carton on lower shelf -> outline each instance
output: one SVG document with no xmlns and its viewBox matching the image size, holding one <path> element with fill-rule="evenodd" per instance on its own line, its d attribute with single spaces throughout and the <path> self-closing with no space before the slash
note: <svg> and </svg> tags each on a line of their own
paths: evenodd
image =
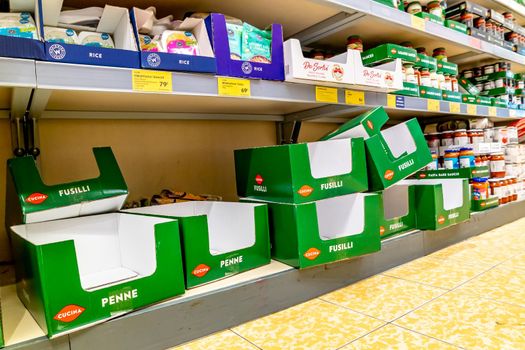
<svg viewBox="0 0 525 350">
<path fill-rule="evenodd" d="M 18 296 L 44 331 L 50 337 L 68 333 L 122 315 L 131 311 L 184 293 L 184 282 L 177 220 L 128 214 L 112 213 L 55 221 L 22 225 L 12 227 L 12 239 L 15 257 Z"/>
<path fill-rule="evenodd" d="M 380 212 L 382 209 L 382 214 L 380 226 L 380 233 L 382 238 L 386 238 L 395 234 L 410 230 L 415 229 L 416 225 L 415 197 L 415 187 L 407 184 L 397 184 L 381 192 L 381 203 Z"/>
<path fill-rule="evenodd" d="M 336 197 L 303 204 L 268 203 L 271 230 L 272 254 L 273 258 L 289 265 L 300 268 L 312 267 L 375 252 L 380 250 L 379 218 L 379 194 L 359 193 Z"/>
<path fill-rule="evenodd" d="M 405 180 L 400 184 L 413 185 L 416 189 L 416 228 L 423 230 L 439 230 L 458 223 L 468 220 L 470 217 L 470 193 L 467 179 L 433 179 L 431 180 Z"/>
<path fill-rule="evenodd" d="M 359 137 L 365 138 L 369 183 L 370 190 L 377 191 L 385 189 L 406 178 L 430 163 L 432 158 L 423 134 L 417 120 L 412 119 L 381 131 L 381 129 L 389 119 L 383 107 L 378 107 L 348 122 L 333 132 L 324 137 L 323 140 L 338 140 Z"/>
<path fill-rule="evenodd" d="M 191 288 L 258 267 L 270 263 L 270 245 L 268 223 L 268 210 L 265 204 L 214 202 L 188 202 L 139 208 L 123 211 L 128 213 L 159 216 L 178 219 L 182 241 L 185 279 L 187 288 Z"/>
<path fill-rule="evenodd" d="M 292 203 L 305 203 L 317 200 L 368 190 L 368 180 L 366 168 L 365 148 L 363 139 L 356 138 L 351 140 L 335 140 L 327 142 L 317 142 L 255 148 L 235 151 L 235 160 L 237 191 L 239 197 L 243 197 L 275 202 Z"/>
</svg>

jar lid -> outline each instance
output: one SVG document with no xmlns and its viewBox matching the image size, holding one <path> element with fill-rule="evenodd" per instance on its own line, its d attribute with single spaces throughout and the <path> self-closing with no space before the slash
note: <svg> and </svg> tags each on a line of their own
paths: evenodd
<svg viewBox="0 0 525 350">
<path fill-rule="evenodd" d="M 487 182 L 488 178 L 473 178 L 472 181 L 475 182 L 481 183 L 486 182 Z"/>
<path fill-rule="evenodd" d="M 445 154 L 450 153 L 456 153 L 459 151 L 455 150 L 445 150 Z"/>
<path fill-rule="evenodd" d="M 456 129 L 455 132 L 466 132 L 466 129 Z"/>
<path fill-rule="evenodd" d="M 501 180 L 497 179 L 489 179 L 488 182 L 495 183 L 499 182 Z"/>
<path fill-rule="evenodd" d="M 467 131 L 472 132 L 482 132 L 482 130 L 480 129 L 470 129 Z"/>
<path fill-rule="evenodd" d="M 454 133 L 454 131 L 444 131 L 440 134 L 450 134 Z"/>
<path fill-rule="evenodd" d="M 460 151 L 473 151 L 473 148 L 471 147 L 464 147 L 460 148 Z"/>
</svg>

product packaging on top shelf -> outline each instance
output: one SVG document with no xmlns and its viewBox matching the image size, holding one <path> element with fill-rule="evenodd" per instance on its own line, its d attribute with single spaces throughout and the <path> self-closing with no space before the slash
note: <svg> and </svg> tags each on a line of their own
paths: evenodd
<svg viewBox="0 0 525 350">
<path fill-rule="evenodd" d="M 184 280 L 177 220 L 120 213 L 99 214 L 119 210 L 127 197 L 127 187 L 110 148 L 95 148 L 94 152 L 100 172 L 99 178 L 51 186 L 43 185 L 34 161 L 31 157 L 16 158 L 8 161 L 7 224 L 25 222 L 25 224 L 10 227 L 17 284 L 18 296 L 46 334 L 51 337 L 69 333 L 124 314 L 134 310 L 184 293 Z"/>
<path fill-rule="evenodd" d="M 371 193 L 357 193 L 300 204 L 280 203 L 268 203 L 271 230 L 272 254 L 273 258 L 294 267 L 305 268 L 329 263 L 379 251 L 381 246 L 380 242 L 379 221 L 380 195 Z"/>
<path fill-rule="evenodd" d="M 464 24 L 463 23 L 452 20 L 447 19 L 446 21 L 445 19 L 444 25 L 449 28 L 455 30 L 464 34 L 468 34 L 468 27 Z"/>
<path fill-rule="evenodd" d="M 415 186 L 397 184 L 381 192 L 381 200 L 380 215 L 381 213 L 380 232 L 382 238 L 385 238 L 395 234 L 413 229 L 415 229 L 416 223 L 415 196 Z"/>
<path fill-rule="evenodd" d="M 399 183 L 405 185 L 411 185 L 415 186 L 416 207 L 416 228 L 423 230 L 439 230 L 452 225 L 468 220 L 470 217 L 470 195 L 468 179 L 436 179 L 426 180 L 406 180 Z"/>
<path fill-rule="evenodd" d="M 416 13 L 414 16 L 424 19 L 426 21 L 427 21 L 442 25 L 444 24 L 444 19 L 441 17 L 425 12 L 418 12 L 420 13 Z"/>
<path fill-rule="evenodd" d="M 37 59 L 42 60 L 45 58 L 44 45 L 41 39 L 42 27 L 40 0 L 31 0 L 27 1 L 21 0 L 9 0 L 9 13 L 0 13 L 0 56 L 7 57 Z"/>
<path fill-rule="evenodd" d="M 424 54 L 418 53 L 416 58 L 416 62 L 413 67 L 423 68 L 427 68 L 431 70 L 437 70 L 438 66 L 437 65 L 437 59 L 434 58 Z"/>
<path fill-rule="evenodd" d="M 180 21 L 173 21 L 172 15 L 162 19 L 155 19 L 155 8 L 149 8 L 145 10 L 134 7 L 131 11 L 131 20 L 140 54 L 141 67 L 151 69 L 198 72 L 216 73 L 216 63 L 207 27 L 204 18 L 188 17 Z"/>
<path fill-rule="evenodd" d="M 458 75 L 458 65 L 454 63 L 446 61 L 440 60 L 438 61 L 437 62 L 437 71 L 440 72 L 454 76 Z"/>
<path fill-rule="evenodd" d="M 333 132 L 324 137 L 323 140 L 338 140 L 364 136 L 366 148 L 368 172 L 368 176 L 371 190 L 376 191 L 382 190 L 411 175 L 431 162 L 432 158 L 425 139 L 417 120 L 413 119 L 386 129 L 380 130 L 388 122 L 388 116 L 383 107 L 378 107 L 348 122 Z"/>
<path fill-rule="evenodd" d="M 270 243 L 268 223 L 268 207 L 264 204 L 213 202 L 189 202 L 161 205 L 127 210 L 123 212 L 137 214 L 159 216 L 177 219 L 182 240 L 184 270 L 186 281 L 186 287 L 190 288 L 207 283 L 270 263 Z"/>
<path fill-rule="evenodd" d="M 449 7 L 445 10 L 447 18 L 452 18 L 460 16 L 463 12 L 467 12 L 472 13 L 481 17 L 488 17 L 490 11 L 486 8 L 477 4 L 476 2 L 465 1 Z"/>
<path fill-rule="evenodd" d="M 224 15 L 216 13 L 212 13 L 205 20 L 208 32 L 215 56 L 218 75 L 271 80 L 277 80 L 281 81 L 285 79 L 284 68 L 283 39 L 283 30 L 281 24 L 272 24 L 268 30 L 262 31 L 245 23 L 243 26 L 243 33 L 241 45 L 241 59 L 238 58 L 238 40 L 230 40 L 228 36 L 239 32 L 235 30 L 228 24 Z M 269 45 L 270 52 L 261 49 Z M 263 45 L 257 42 L 257 40 L 262 40 L 267 44 Z M 252 53 L 248 56 L 245 54 Z M 258 51 L 259 55 L 255 55 Z"/>
<path fill-rule="evenodd" d="M 333 57 L 327 60 L 319 60 L 304 57 L 299 39 L 289 39 L 284 44 L 286 81 L 315 84 L 320 82 L 327 83 L 327 85 L 336 85 L 347 84 L 354 85 L 354 88 L 365 88 L 371 90 L 377 89 L 390 91 L 402 89 L 403 85 L 403 77 L 401 60 L 397 59 L 393 61 L 372 68 L 363 66 L 360 52 L 356 50 L 348 50 L 344 53 Z"/>
<path fill-rule="evenodd" d="M 368 182 L 364 141 L 359 138 L 341 140 L 263 147 L 235 151 L 235 162 L 238 197 L 285 203 L 304 203 L 368 190 Z"/>
<path fill-rule="evenodd" d="M 362 58 L 364 66 L 373 66 L 388 62 L 398 58 L 403 61 L 417 63 L 417 51 L 414 49 L 394 44 L 384 44 L 371 49 L 367 50 L 362 53 Z"/>
<path fill-rule="evenodd" d="M 126 8 L 107 5 L 103 8 L 93 7 L 83 9 L 62 11 L 63 0 L 46 0 L 41 3 L 44 28 L 44 37 L 47 37 L 45 44 L 46 60 L 58 62 L 73 63 L 108 66 L 135 68 L 140 68 L 139 53 L 128 9 Z M 63 38 L 50 36 L 47 31 L 57 32 L 57 28 L 67 28 L 78 33 L 78 44 L 72 44 Z"/>
</svg>

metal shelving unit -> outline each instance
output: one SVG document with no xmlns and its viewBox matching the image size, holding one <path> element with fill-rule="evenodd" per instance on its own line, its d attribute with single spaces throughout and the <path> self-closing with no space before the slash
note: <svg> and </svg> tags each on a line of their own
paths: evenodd
<svg viewBox="0 0 525 350">
<path fill-rule="evenodd" d="M 128 349 L 158 349 L 173 346 L 267 315 L 316 297 L 433 252 L 520 218 L 525 210 L 525 201 L 519 201 L 483 212 L 473 214 L 469 221 L 437 231 L 412 231 L 384 240 L 380 252 L 349 260 L 299 271 L 275 260 L 269 265 L 190 290 L 183 296 L 145 308 L 110 321 L 51 340 L 41 336 L 30 338 L 18 337 L 19 343 L 13 345 L 7 337 L 7 349 L 41 350 Z M 3 313 L 9 315 L 9 311 L 17 313 L 22 320 L 21 313 L 27 313 L 18 300 L 18 306 L 3 307 Z M 3 326 L 10 335 L 18 324 L 11 322 Z M 10 291 L 7 303 L 17 302 L 13 286 Z M 33 322 L 28 336 L 38 334 L 38 326 Z M 7 302 L 2 297 L 2 304 Z"/>
</svg>

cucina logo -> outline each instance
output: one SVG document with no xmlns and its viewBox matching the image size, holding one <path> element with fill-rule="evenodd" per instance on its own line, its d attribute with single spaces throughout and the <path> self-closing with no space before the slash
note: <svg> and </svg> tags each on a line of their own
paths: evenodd
<svg viewBox="0 0 525 350">
<path fill-rule="evenodd" d="M 438 224 L 442 225 L 443 224 L 445 223 L 445 217 L 441 215 L 441 216 L 438 217 Z"/>
<path fill-rule="evenodd" d="M 321 252 L 319 249 L 315 248 L 309 248 L 303 255 L 304 257 L 310 260 L 314 260 L 319 256 Z"/>
<path fill-rule="evenodd" d="M 263 185 L 262 184 L 264 181 L 263 177 L 261 175 L 257 174 L 255 178 L 255 182 L 259 185 Z"/>
<path fill-rule="evenodd" d="M 385 228 L 382 226 L 380 226 L 380 234 L 381 236 L 384 235 L 385 231 Z"/>
<path fill-rule="evenodd" d="M 426 178 L 427 175 L 423 173 L 422 173 L 418 176 L 421 178 Z"/>
<path fill-rule="evenodd" d="M 397 52 L 397 51 L 394 47 L 391 51 L 391 53 L 395 55 Z"/>
<path fill-rule="evenodd" d="M 389 181 L 393 179 L 394 175 L 394 171 L 390 170 L 387 170 L 384 175 L 384 178 Z"/>
<path fill-rule="evenodd" d="M 368 128 L 372 130 L 374 129 L 374 126 L 372 122 L 373 121 L 367 120 L 366 125 L 367 123 Z"/>
<path fill-rule="evenodd" d="M 486 206 L 486 202 L 482 202 L 480 205 L 482 206 L 480 207 L 485 207 Z"/>
<path fill-rule="evenodd" d="M 28 196 L 25 201 L 28 203 L 33 204 L 40 204 L 44 202 L 48 197 L 46 194 L 44 194 L 36 192 Z"/>
<path fill-rule="evenodd" d="M 63 322 L 68 323 L 72 322 L 78 318 L 85 310 L 83 307 L 73 304 L 70 305 L 66 306 L 59 311 L 54 317 L 54 320 Z"/>
<path fill-rule="evenodd" d="M 197 267 L 196 266 L 192 272 L 193 275 L 199 278 L 201 278 L 205 276 L 210 270 L 210 267 L 204 264 L 199 264 Z"/>
<path fill-rule="evenodd" d="M 306 197 L 310 196 L 313 191 L 313 189 L 312 187 L 307 185 L 303 185 L 298 191 L 298 194 L 302 196 L 302 197 Z"/>
<path fill-rule="evenodd" d="M 421 92 L 422 94 L 426 94 L 426 90 L 422 89 Z"/>
</svg>

